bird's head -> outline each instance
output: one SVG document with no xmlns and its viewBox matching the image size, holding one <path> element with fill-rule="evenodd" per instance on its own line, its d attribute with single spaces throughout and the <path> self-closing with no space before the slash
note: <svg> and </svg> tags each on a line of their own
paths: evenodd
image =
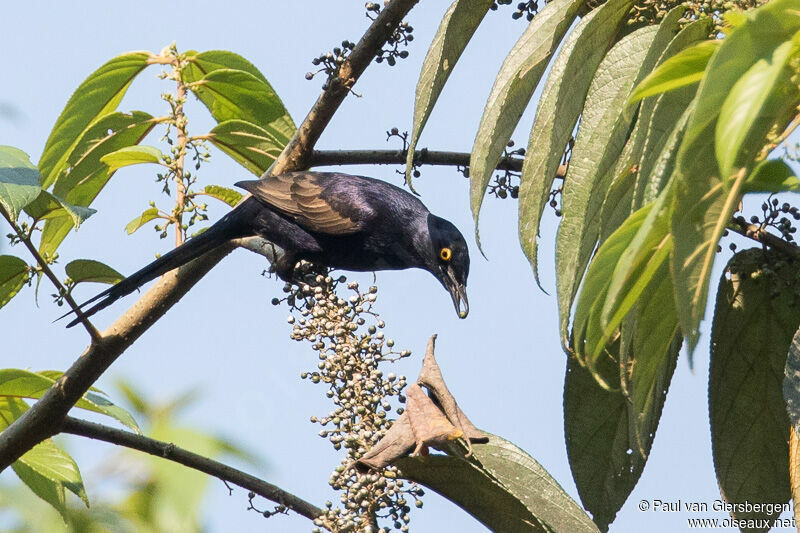
<svg viewBox="0 0 800 533">
<path fill-rule="evenodd" d="M 460 318 L 466 318 L 469 311 L 469 307 L 466 290 L 467 279 L 469 271 L 469 254 L 466 242 L 460 231 L 451 222 L 429 213 L 427 223 L 432 246 L 427 253 L 426 267 L 442 284 L 450 294 L 457 313 Z"/>
</svg>

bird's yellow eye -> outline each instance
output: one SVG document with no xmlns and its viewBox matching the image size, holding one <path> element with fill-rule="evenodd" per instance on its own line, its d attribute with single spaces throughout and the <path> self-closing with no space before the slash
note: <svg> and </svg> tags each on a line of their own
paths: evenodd
<svg viewBox="0 0 800 533">
<path fill-rule="evenodd" d="M 444 261 L 449 261 L 452 257 L 452 250 L 446 247 L 441 249 L 440 254 L 440 258 Z"/>
</svg>

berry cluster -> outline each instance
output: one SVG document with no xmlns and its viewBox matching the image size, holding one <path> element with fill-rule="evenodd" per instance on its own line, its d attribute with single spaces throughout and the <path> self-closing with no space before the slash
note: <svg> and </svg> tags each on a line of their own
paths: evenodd
<svg viewBox="0 0 800 533">
<path fill-rule="evenodd" d="M 538 0 L 529 0 L 518 3 L 515 11 L 512 15 L 513 20 L 517 20 L 525 16 L 526 20 L 530 22 L 538 11 L 539 7 Z M 514 0 L 496 0 L 489 9 L 497 10 L 500 5 L 511 5 Z"/>
<path fill-rule="evenodd" d="M 304 75 L 306 80 L 311 80 L 319 73 L 324 72 L 328 78 L 323 86 L 324 90 L 327 86 L 327 80 L 334 76 L 349 54 L 355 46 L 355 43 L 347 40 L 343 40 L 340 47 L 334 47 L 331 52 L 324 53 L 312 60 L 312 65 L 320 67 L 316 72 L 308 72 Z"/>
<path fill-rule="evenodd" d="M 509 196 L 514 199 L 518 198 L 519 192 L 519 180 L 522 173 L 509 170 L 505 170 L 500 173 L 496 174 L 493 182 L 488 185 L 488 193 L 493 195 L 498 198 L 505 199 Z M 511 139 L 507 144 L 504 153 L 504 158 L 516 156 L 524 156 L 526 151 L 523 147 L 515 150 L 511 150 L 515 144 Z"/>
<path fill-rule="evenodd" d="M 384 436 L 392 424 L 391 415 L 393 411 L 399 416 L 404 411 L 403 407 L 392 408 L 392 400 L 405 404 L 404 389 L 408 383 L 405 377 L 383 372 L 378 365 L 410 356 L 409 350 L 395 351 L 393 340 L 386 337 L 383 331 L 385 324 L 372 309 L 377 297 L 377 287 L 373 286 L 362 292 L 356 282 L 346 284 L 349 296 L 339 296 L 338 287 L 346 282 L 344 276 L 337 278 L 317 273 L 309 263 L 301 262 L 295 277 L 304 281 L 297 284 L 287 284 L 284 290 L 289 295 L 281 301 L 287 301 L 295 312 L 287 320 L 293 327 L 291 338 L 297 341 L 309 341 L 318 355 L 317 369 L 300 375 L 304 379 L 327 385 L 326 395 L 336 406 L 327 416 L 311 417 L 311 421 L 324 427 L 318 435 L 328 440 L 336 450 L 345 449 L 346 454 L 331 476 L 329 484 L 341 494 L 341 507 L 327 501 L 325 515 L 316 520 L 316 525 L 339 531 L 379 531 L 378 521 L 389 519 L 397 530 L 408 531 L 410 501 L 421 507 L 422 488 L 397 478 L 397 470 L 391 466 L 379 471 L 360 473 L 354 463 Z"/>
<path fill-rule="evenodd" d="M 389 66 L 394 66 L 398 58 L 403 59 L 407 58 L 409 54 L 407 50 L 399 50 L 407 45 L 414 40 L 413 31 L 413 27 L 404 21 L 397 27 L 393 33 L 387 40 L 388 47 L 383 48 L 379 51 L 375 60 L 378 63 L 386 62 Z M 367 2 L 365 5 L 367 18 L 374 21 L 377 17 L 381 10 L 381 6 L 375 2 Z"/>
<path fill-rule="evenodd" d="M 800 220 L 800 211 L 797 207 L 791 206 L 787 203 L 782 203 L 771 194 L 768 199 L 761 205 L 762 215 L 760 216 L 754 215 L 750 217 L 750 223 L 759 226 L 763 230 L 770 227 L 776 230 L 781 234 L 782 238 L 788 242 L 794 242 L 794 234 L 797 230 L 789 216 L 795 221 Z M 745 225 L 745 220 L 743 216 L 739 216 L 736 220 L 740 225 Z"/>
<path fill-rule="evenodd" d="M 398 138 L 402 143 L 402 147 L 401 151 L 406 155 L 408 148 L 408 137 L 409 135 L 407 131 L 401 133 L 397 127 L 392 127 L 391 129 L 386 131 L 387 138 L 386 141 L 389 142 L 394 137 Z M 418 179 L 421 175 L 418 164 L 414 163 L 412 166 L 412 176 Z M 395 170 L 396 173 L 405 176 L 405 170 Z"/>
</svg>

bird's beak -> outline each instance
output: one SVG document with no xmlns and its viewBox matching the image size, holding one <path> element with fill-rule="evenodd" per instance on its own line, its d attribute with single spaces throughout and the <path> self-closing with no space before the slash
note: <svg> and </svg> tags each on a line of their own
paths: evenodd
<svg viewBox="0 0 800 533">
<path fill-rule="evenodd" d="M 463 319 L 466 318 L 469 312 L 469 305 L 466 290 L 466 286 L 457 281 L 451 267 L 448 267 L 446 271 L 447 275 L 445 285 L 451 296 L 454 306 L 459 318 Z"/>
</svg>

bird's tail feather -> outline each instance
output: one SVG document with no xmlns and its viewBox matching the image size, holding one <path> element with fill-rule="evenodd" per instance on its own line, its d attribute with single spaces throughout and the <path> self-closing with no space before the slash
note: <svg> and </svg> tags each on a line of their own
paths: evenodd
<svg viewBox="0 0 800 533">
<path fill-rule="evenodd" d="M 240 217 L 235 209 L 204 232 L 165 254 L 125 279 L 103 291 L 80 305 L 79 310 L 88 305 L 94 303 L 91 307 L 82 311 L 83 316 L 89 317 L 112 304 L 119 299 L 133 292 L 146 283 L 174 269 L 179 267 L 217 247 L 229 240 L 243 236 L 239 234 L 241 230 Z M 81 319 L 76 318 L 66 325 L 68 329 L 77 324 Z M 75 312 L 70 311 L 57 319 L 59 320 Z"/>
</svg>

